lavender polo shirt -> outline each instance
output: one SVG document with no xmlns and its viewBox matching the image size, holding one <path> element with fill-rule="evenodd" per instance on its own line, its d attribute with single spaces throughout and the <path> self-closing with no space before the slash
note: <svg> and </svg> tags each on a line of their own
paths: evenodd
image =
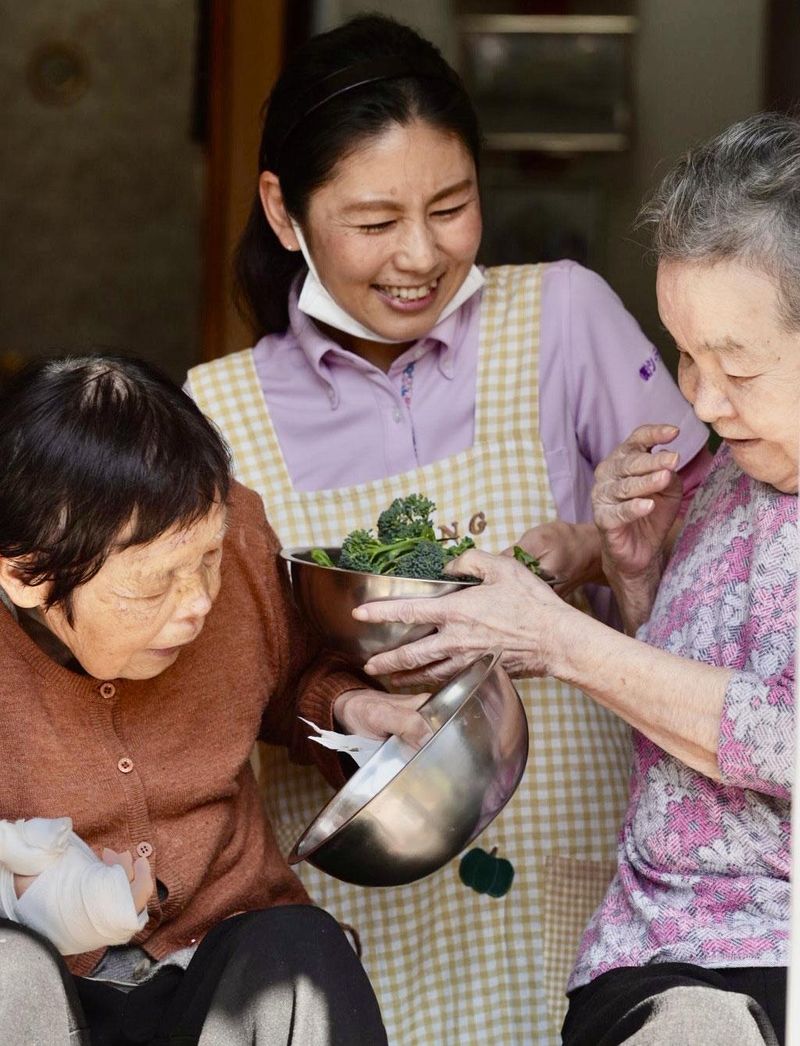
<svg viewBox="0 0 800 1046">
<path fill-rule="evenodd" d="M 311 319 L 298 311 L 296 291 L 289 302 L 290 325 L 286 333 L 262 337 L 253 350 L 256 369 L 294 487 L 300 491 L 345 487 L 401 473 L 469 449 L 474 439 L 481 291 L 401 355 L 386 373 L 326 338 Z M 559 517 L 572 523 L 592 520 L 590 496 L 594 466 L 640 423 L 669 421 L 682 429 L 672 447 L 680 453 L 685 491 L 691 494 L 702 479 L 711 458 L 700 452 L 709 435 L 681 394 L 656 351 L 613 291 L 600 277 L 572 261 L 549 264 L 543 273 L 539 359 L 539 436 L 544 449 L 551 488 Z"/>
</svg>

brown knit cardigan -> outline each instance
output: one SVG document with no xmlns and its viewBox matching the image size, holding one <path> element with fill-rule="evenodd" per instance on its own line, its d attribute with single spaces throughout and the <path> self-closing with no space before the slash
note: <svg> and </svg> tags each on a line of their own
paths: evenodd
<svg viewBox="0 0 800 1046">
<path fill-rule="evenodd" d="M 147 854 L 165 897 L 150 899 L 148 924 L 133 940 L 157 960 L 200 939 L 211 927 L 234 912 L 310 900 L 281 854 L 264 814 L 249 758 L 256 737 L 287 746 L 296 762 L 317 762 L 333 785 L 344 781 L 336 755 L 307 740 L 308 729 L 296 719 L 299 713 L 324 727 L 332 727 L 332 702 L 342 691 L 368 685 L 330 657 L 318 657 L 294 609 L 276 538 L 264 516 L 260 497 L 237 484 L 233 491 L 223 555 L 221 590 L 200 635 L 163 674 L 146 681 L 102 681 L 72 672 L 48 658 L 22 630 L 6 607 L 0 603 L 0 819 L 71 816 L 75 831 L 99 853 L 104 846 Z M 68 960 L 74 974 L 88 974 L 103 953 L 97 950 Z"/>
</svg>

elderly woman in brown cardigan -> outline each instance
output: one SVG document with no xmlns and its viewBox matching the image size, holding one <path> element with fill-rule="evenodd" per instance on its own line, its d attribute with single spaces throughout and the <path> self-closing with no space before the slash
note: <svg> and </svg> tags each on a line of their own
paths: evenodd
<svg viewBox="0 0 800 1046">
<path fill-rule="evenodd" d="M 415 710 L 421 698 L 379 695 L 330 658 L 318 657 L 295 614 L 260 498 L 230 480 L 227 448 L 187 396 L 144 364 L 111 356 L 36 362 L 0 400 L 0 817 L 0 1027 L 0 1041 L 66 1045 L 91 1042 L 226 1043 L 374 1044 L 386 1042 L 380 1015 L 362 968 L 340 927 L 308 897 L 281 854 L 263 812 L 248 758 L 256 737 L 286 746 L 297 761 L 315 761 L 334 785 L 343 781 L 337 755 L 309 742 L 298 714 L 324 726 L 381 736 L 398 732 L 418 741 L 425 726 Z"/>
</svg>

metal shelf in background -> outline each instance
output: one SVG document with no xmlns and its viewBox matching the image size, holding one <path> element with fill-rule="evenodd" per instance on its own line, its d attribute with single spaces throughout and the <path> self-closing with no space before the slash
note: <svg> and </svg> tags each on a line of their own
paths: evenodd
<svg viewBox="0 0 800 1046">
<path fill-rule="evenodd" d="M 638 31 L 638 19 L 632 16 L 616 15 L 466 15 L 458 19 L 458 30 L 465 33 L 528 34 L 579 34 L 632 35 Z"/>
<path fill-rule="evenodd" d="M 485 134 L 484 139 L 486 148 L 491 151 L 502 152 L 536 152 L 563 155 L 586 153 L 607 153 L 622 152 L 630 147 L 630 137 L 623 133 L 562 133 L 540 132 L 498 132 Z"/>
</svg>

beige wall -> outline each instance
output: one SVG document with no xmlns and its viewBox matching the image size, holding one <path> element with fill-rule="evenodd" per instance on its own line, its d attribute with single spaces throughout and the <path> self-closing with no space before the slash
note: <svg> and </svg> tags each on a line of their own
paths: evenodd
<svg viewBox="0 0 800 1046">
<path fill-rule="evenodd" d="M 200 265 L 200 218 L 204 163 L 201 147 L 190 140 L 197 4 L 190 0 L 11 0 L 3 4 L 0 22 L 0 239 L 3 248 L 0 272 L 0 353 L 30 354 L 57 349 L 78 350 L 91 344 L 123 348 L 162 363 L 178 379 L 197 354 Z M 50 42 L 64 42 L 82 52 L 88 76 L 86 91 L 71 104 L 60 106 L 39 101 L 28 83 L 28 65 L 37 48 Z"/>
<path fill-rule="evenodd" d="M 665 343 L 657 315 L 654 292 L 654 269 L 643 258 L 640 244 L 632 241 L 631 225 L 643 196 L 656 182 L 667 161 L 680 155 L 692 142 L 709 137 L 726 126 L 762 108 L 765 53 L 766 0 L 638 0 L 640 31 L 637 38 L 635 73 L 636 142 L 624 185 L 609 198 L 609 233 L 605 275 L 652 338 Z"/>
</svg>

